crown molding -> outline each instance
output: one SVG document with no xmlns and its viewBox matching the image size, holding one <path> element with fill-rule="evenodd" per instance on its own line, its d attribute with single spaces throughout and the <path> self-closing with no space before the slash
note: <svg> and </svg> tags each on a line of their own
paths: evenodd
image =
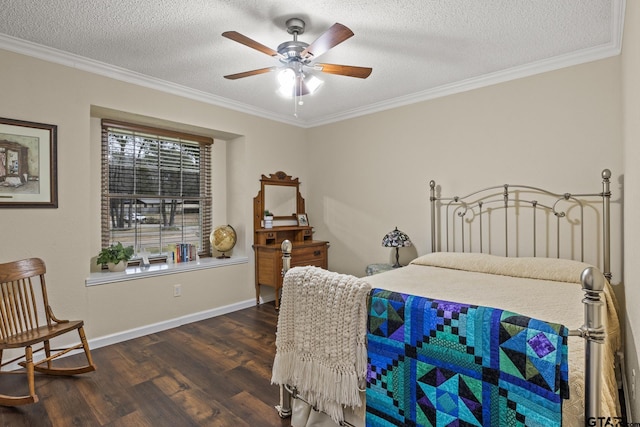
<svg viewBox="0 0 640 427">
<path fill-rule="evenodd" d="M 310 128 L 413 104 L 526 77 L 619 55 L 621 53 L 626 0 L 612 0 L 612 17 L 611 42 L 607 44 L 496 72 L 433 88 L 423 91 L 373 104 L 360 108 L 344 111 L 310 120 L 302 120 L 278 114 L 243 103 L 148 76 L 125 69 L 31 42 L 6 35 L 0 33 L 0 49 L 6 50 L 118 80 L 255 116 L 299 127 Z"/>
<path fill-rule="evenodd" d="M 300 126 L 299 122 L 250 105 L 180 85 L 91 59 L 53 48 L 3 34 L 0 34 L 0 49 L 5 50 L 87 72 L 175 95 L 217 106 L 268 119 L 293 125 Z"/>
<path fill-rule="evenodd" d="M 620 54 L 620 49 L 609 46 L 603 46 L 545 60 L 484 75 L 437 87 L 405 96 L 395 98 L 361 108 L 341 112 L 331 116 L 327 116 L 314 120 L 306 121 L 307 127 L 314 127 L 405 106 L 439 98 L 514 80 L 564 68 L 611 57 Z"/>
</svg>

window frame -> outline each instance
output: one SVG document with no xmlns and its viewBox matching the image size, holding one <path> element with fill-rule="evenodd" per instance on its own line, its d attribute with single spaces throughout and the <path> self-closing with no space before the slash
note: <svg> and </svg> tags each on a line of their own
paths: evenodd
<svg viewBox="0 0 640 427">
<path fill-rule="evenodd" d="M 126 198 L 132 199 L 145 198 L 164 198 L 169 197 L 177 199 L 199 200 L 201 214 L 199 256 L 211 256 L 211 244 L 208 238 L 212 229 L 212 154 L 213 138 L 167 129 L 130 123 L 107 119 L 101 119 L 101 126 L 101 243 L 103 248 L 111 245 L 111 234 L 110 201 L 115 198 L 121 199 Z M 109 189 L 109 145 L 108 136 L 111 131 L 115 132 L 119 131 L 135 135 L 140 134 L 145 137 L 153 136 L 160 140 L 165 139 L 177 139 L 199 144 L 200 148 L 199 165 L 200 188 L 198 197 L 188 196 L 171 196 L 135 194 L 110 194 Z"/>
</svg>

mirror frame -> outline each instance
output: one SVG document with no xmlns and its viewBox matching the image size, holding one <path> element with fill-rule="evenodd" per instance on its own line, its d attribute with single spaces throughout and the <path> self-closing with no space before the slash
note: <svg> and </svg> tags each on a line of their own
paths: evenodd
<svg viewBox="0 0 640 427">
<path fill-rule="evenodd" d="M 296 191 L 296 211 L 294 215 L 280 216 L 275 216 L 274 220 L 297 219 L 295 214 L 302 213 L 306 213 L 305 208 L 305 202 L 300 193 L 299 188 L 300 182 L 298 178 L 293 178 L 282 171 L 277 171 L 277 172 L 268 176 L 263 174 L 260 179 L 261 185 L 260 190 L 254 200 L 254 229 L 258 229 L 262 228 L 261 223 L 265 205 L 265 186 L 284 186 L 295 187 Z"/>
</svg>

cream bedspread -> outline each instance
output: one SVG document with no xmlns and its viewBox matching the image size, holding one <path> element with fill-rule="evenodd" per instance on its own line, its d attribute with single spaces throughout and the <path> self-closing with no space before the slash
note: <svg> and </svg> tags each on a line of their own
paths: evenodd
<svg viewBox="0 0 640 427">
<path fill-rule="evenodd" d="M 366 278 L 372 287 L 444 300 L 499 308 L 542 320 L 563 324 L 570 329 L 575 329 L 584 324 L 583 292 L 580 283 L 580 275 L 589 264 L 569 260 L 538 258 L 508 258 L 482 254 L 434 253 L 417 258 L 408 266 Z M 606 324 L 607 338 L 603 364 L 602 416 L 618 416 L 620 412 L 614 369 L 614 354 L 620 346 L 620 333 L 615 298 L 608 282 L 604 292 L 607 308 Z M 584 426 L 584 339 L 577 337 L 569 337 L 569 371 L 570 399 L 563 403 L 563 426 Z M 315 425 L 324 425 L 318 418 L 308 421 L 293 417 L 291 426 L 300 427 Z M 364 425 L 363 420 L 346 415 L 346 419 L 357 425 Z"/>
</svg>

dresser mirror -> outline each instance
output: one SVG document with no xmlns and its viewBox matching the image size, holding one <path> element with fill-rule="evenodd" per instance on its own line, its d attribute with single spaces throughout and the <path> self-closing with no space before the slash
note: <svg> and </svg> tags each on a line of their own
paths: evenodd
<svg viewBox="0 0 640 427">
<path fill-rule="evenodd" d="M 300 183 L 298 178 L 293 178 L 281 170 L 268 176 L 262 175 L 260 182 L 261 184 L 259 193 L 254 199 L 254 230 L 262 227 L 261 223 L 265 209 L 274 215 L 274 225 L 290 225 L 296 221 L 296 213 L 305 213 L 305 202 L 300 193 L 299 188 Z"/>
<path fill-rule="evenodd" d="M 283 185 L 264 185 L 264 207 L 269 210 L 269 212 L 273 214 L 275 220 L 282 219 L 291 219 L 297 212 L 297 196 L 298 188 L 297 186 Z"/>
</svg>

